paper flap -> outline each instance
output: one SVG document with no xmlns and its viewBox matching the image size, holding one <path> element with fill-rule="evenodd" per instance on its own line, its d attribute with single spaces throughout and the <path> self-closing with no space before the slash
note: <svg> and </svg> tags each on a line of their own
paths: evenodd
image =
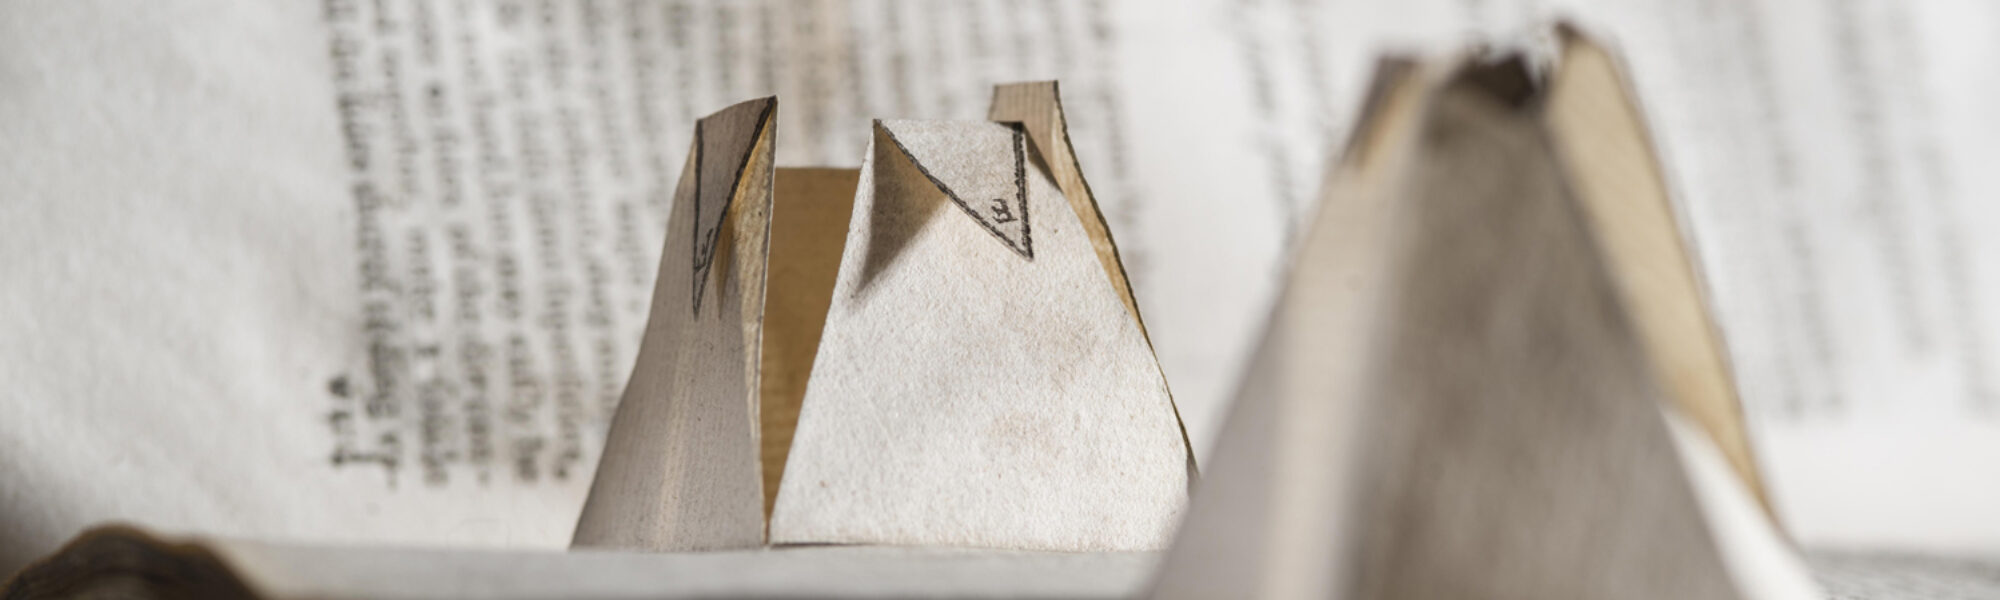
<svg viewBox="0 0 2000 600">
<path fill-rule="evenodd" d="M 1030 168 L 1045 167 L 1062 192 L 1091 242 L 1106 274 L 1150 345 L 1151 340 L 1117 246 L 1105 217 L 1083 173 L 1068 134 L 1066 115 L 1060 98 L 1059 85 L 1055 80 L 995 85 L 987 119 L 994 121 L 1018 123 L 1027 136 L 1032 150 Z M 1190 451 L 1188 468 L 1191 479 L 1199 474 L 1194 455 Z M 1181 428 L 1185 439 L 1185 422 Z M 1176 404 L 1176 415 L 1179 419 L 1179 408 Z"/>
<path fill-rule="evenodd" d="M 773 97 L 738 103 L 698 121 L 696 128 L 694 213 L 690 220 L 692 251 L 693 310 L 699 312 L 709 273 L 715 257 L 724 219 L 734 199 L 745 168 L 751 160 L 751 151 L 771 117 L 776 103 Z"/>
<path fill-rule="evenodd" d="M 573 546 L 671 551 L 757 547 L 763 543 L 765 521 L 759 444 L 758 403 L 772 199 L 775 101 L 768 99 L 736 105 L 701 120 L 674 197 L 648 319 L 633 369 L 611 423 L 603 452 L 573 538 Z"/>
<path fill-rule="evenodd" d="M 1107 274 L 1121 295 L 1135 319 L 1143 320 L 1112 234 L 1071 146 L 1057 81 L 1045 81 L 996 85 L 987 118 L 992 121 L 1019 123 L 1042 162 L 1061 190 L 1089 236 Z"/>
<path fill-rule="evenodd" d="M 1560 27 L 1561 61 L 1550 81 L 1544 113 L 1550 134 L 1599 241 L 1612 262 L 1614 276 L 1627 300 L 1656 367 L 1665 379 L 1670 401 L 1708 434 L 1768 516 L 1775 518 L 1750 441 L 1722 333 L 1714 319 L 1693 245 L 1684 233 L 1638 104 L 1615 56 L 1571 27 Z"/>
<path fill-rule="evenodd" d="M 1032 230 L 1027 199 L 1025 137 L 1019 126 L 969 121 L 893 121 L 877 121 L 894 145 L 941 191 L 990 233 L 1023 257 L 1033 260 Z"/>
</svg>

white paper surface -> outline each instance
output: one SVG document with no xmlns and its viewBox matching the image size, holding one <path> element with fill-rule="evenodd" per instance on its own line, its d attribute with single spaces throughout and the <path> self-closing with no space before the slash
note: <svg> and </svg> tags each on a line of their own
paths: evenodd
<svg viewBox="0 0 2000 600">
<path fill-rule="evenodd" d="M 559 547 L 568 539 L 608 416 L 636 349 L 671 186 L 696 115 L 771 92 L 782 98 L 779 164 L 858 165 L 871 118 L 979 118 L 994 82 L 1059 78 L 1079 159 L 1106 213 L 1194 448 L 1205 457 L 1283 261 L 1380 50 L 1460 43 L 1476 30 L 1517 34 L 1542 18 L 1568 13 L 1617 42 L 1627 59 L 1700 248 L 1774 494 L 1792 532 L 1810 544 L 2000 550 L 2000 483 L 2000 396 L 1990 339 L 2000 328 L 2000 243 L 1981 231 L 2000 224 L 1999 118 L 1985 106 L 2000 90 L 1988 58 L 2000 51 L 2000 9 L 1967 0 L 1802 2 L 1209 1 L 736 3 L 614 1 L 229 3 L 189 2 L 14 2 L 0 8 L 0 276 L 0 564 L 5 571 L 98 520 L 127 518 L 158 527 L 280 539 Z"/>
<path fill-rule="evenodd" d="M 861 172 L 841 264 L 768 529 L 773 544 L 838 544 L 997 548 L 1075 552 L 1160 550 L 1172 543 L 1191 485 L 1190 452 L 1147 340 L 1099 258 L 1090 233 L 1052 171 L 1024 129 L 992 122 L 882 120 Z"/>
</svg>

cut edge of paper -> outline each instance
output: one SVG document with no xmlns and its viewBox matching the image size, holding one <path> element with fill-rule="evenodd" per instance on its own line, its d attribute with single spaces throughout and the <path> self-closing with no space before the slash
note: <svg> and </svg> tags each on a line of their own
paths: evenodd
<svg viewBox="0 0 2000 600">
<path fill-rule="evenodd" d="M 1068 133 L 1066 112 L 1062 104 L 1059 82 L 1054 80 L 995 85 L 988 113 L 988 120 L 1021 123 L 1035 152 L 1030 154 L 1042 159 L 1034 163 L 1047 167 L 1088 235 L 1106 273 L 1151 348 L 1152 341 L 1109 224 L 1083 172 Z M 1175 417 L 1180 426 L 1184 443 L 1188 445 L 1190 485 L 1199 479 L 1199 465 L 1176 400 Z M 1168 382 L 1170 399 L 1173 386 Z"/>
<path fill-rule="evenodd" d="M 776 98 L 769 97 L 738 103 L 697 121 L 695 133 L 693 214 L 691 225 L 693 295 L 692 312 L 699 313 L 727 219 L 731 217 L 736 198 L 745 192 L 746 179 L 744 175 L 758 155 L 757 145 L 765 142 L 764 132 L 776 108 Z M 746 125 L 744 115 L 753 111 L 758 115 L 747 123 L 753 129 L 747 136 L 733 129 Z M 725 185 L 712 185 L 719 182 L 713 176 L 728 173 Z"/>
<path fill-rule="evenodd" d="M 1082 171 L 1070 140 L 1057 80 L 995 85 L 987 118 L 992 121 L 1019 123 L 1023 128 L 1087 233 L 1108 277 L 1119 292 L 1133 318 L 1145 329 L 1136 299 L 1108 224 Z"/>
<path fill-rule="evenodd" d="M 1817 600 L 1826 597 L 1814 581 L 1804 560 L 1737 474 L 1710 434 L 1679 410 L 1663 406 L 1661 410 L 1704 512 L 1707 516 L 1725 562 L 1737 584 L 1747 597 L 1759 600 Z"/>
<path fill-rule="evenodd" d="M 1546 86 L 1545 125 L 1601 248 L 1618 267 L 1611 270 L 1673 405 L 1685 413 L 1709 435 L 1748 491 L 1782 532 L 1783 526 L 1769 499 L 1749 434 L 1725 339 L 1715 318 L 1710 294 L 1689 232 L 1659 165 L 1639 100 L 1626 78 L 1620 59 L 1574 25 L 1559 23 L 1556 28 L 1560 41 L 1559 62 Z"/>
</svg>

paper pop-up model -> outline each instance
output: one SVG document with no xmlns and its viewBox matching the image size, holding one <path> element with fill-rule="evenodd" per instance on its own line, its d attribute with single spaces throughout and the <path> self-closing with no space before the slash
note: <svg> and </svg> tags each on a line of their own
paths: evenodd
<svg viewBox="0 0 2000 600">
<path fill-rule="evenodd" d="M 1078 551 L 1156 549 L 1168 544 L 1195 472 L 1191 454 L 1110 236 L 1072 152 L 1054 83 L 1000 86 L 987 121 L 877 121 L 861 169 L 780 169 L 773 166 L 776 102 L 769 98 L 735 105 L 700 121 L 670 217 L 651 316 L 573 542 L 578 546 L 665 550 L 705 550 L 792 543 L 927 545 Z"/>
</svg>

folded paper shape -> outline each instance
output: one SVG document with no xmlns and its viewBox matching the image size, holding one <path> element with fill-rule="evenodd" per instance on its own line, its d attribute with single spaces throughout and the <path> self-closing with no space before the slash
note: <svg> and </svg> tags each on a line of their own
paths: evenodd
<svg viewBox="0 0 2000 600">
<path fill-rule="evenodd" d="M 739 104 L 702 120 L 673 211 L 650 323 L 575 537 L 577 546 L 677 550 L 736 548 L 773 543 L 862 543 L 1060 550 L 1132 550 L 1164 548 L 1179 517 L 1194 471 L 1193 458 L 1109 235 L 1070 148 L 1053 82 L 998 87 L 991 121 L 878 121 L 861 170 L 793 170 L 772 168 L 773 100 Z"/>
<path fill-rule="evenodd" d="M 606 447 L 573 540 L 579 546 L 686 550 L 743 547 L 762 543 L 764 518 L 763 463 L 759 445 L 767 272 L 771 261 L 776 100 L 768 98 L 737 104 L 700 120 L 672 208 L 650 316 L 633 372 L 612 423 Z M 782 299 L 809 292 L 785 286 L 793 280 L 779 280 L 769 295 Z"/>
<path fill-rule="evenodd" d="M 1791 596 L 1811 586 L 1784 565 L 1788 556 L 1755 500 L 1760 487 L 1720 345 L 1634 102 L 1611 54 L 1564 26 L 1559 61 L 1544 77 L 1520 58 L 1385 62 L 1248 373 L 1181 538 L 1167 557 L 1156 591 L 1161 597 L 1524 598 L 1718 598 Z M 1668 422 L 1687 414 L 1700 431 L 1678 445 Z M 1684 463 L 1719 454 L 1710 473 L 1734 474 L 1701 479 Z M 1730 513 L 1718 498 L 1733 498 L 1744 510 Z M 1760 549 L 1774 561 L 1746 562 Z"/>
</svg>

